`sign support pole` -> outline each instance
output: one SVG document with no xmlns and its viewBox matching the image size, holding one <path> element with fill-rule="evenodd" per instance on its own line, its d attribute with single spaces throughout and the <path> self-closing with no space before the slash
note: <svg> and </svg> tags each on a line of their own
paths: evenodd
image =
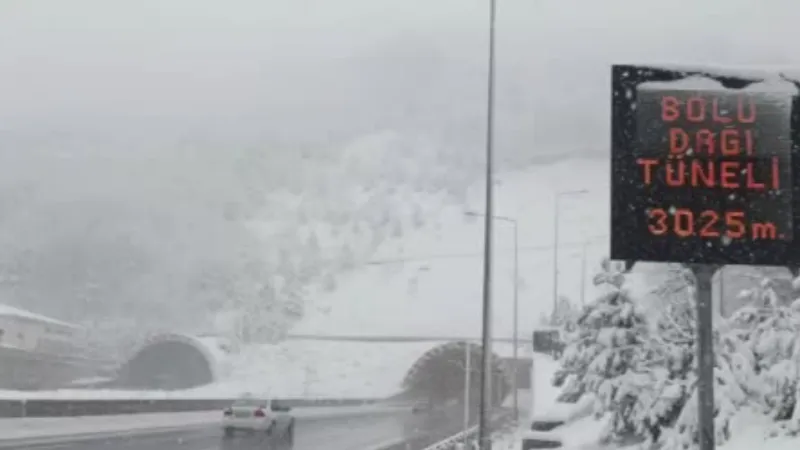
<svg viewBox="0 0 800 450">
<path fill-rule="evenodd" d="M 690 264 L 690 268 L 694 274 L 696 281 L 696 303 L 697 345 L 698 395 L 698 437 L 700 450 L 715 450 L 715 428 L 714 424 L 715 412 L 714 385 L 714 368 L 715 364 L 713 334 L 712 277 L 719 267 L 714 265 L 700 264 Z"/>
<path fill-rule="evenodd" d="M 715 450 L 715 424 L 714 370 L 715 364 L 713 326 L 712 278 L 721 266 L 708 264 L 687 264 L 688 268 L 693 272 L 695 279 L 696 328 L 698 395 L 698 438 L 700 450 Z M 627 259 L 624 263 L 625 272 L 630 272 L 636 261 Z"/>
<path fill-rule="evenodd" d="M 725 264 L 779 266 L 796 265 L 799 245 L 797 241 L 797 155 L 800 144 L 800 81 L 788 79 L 780 69 L 764 74 L 733 75 L 728 68 L 689 70 L 675 66 L 614 65 L 612 69 L 611 164 L 611 258 L 615 260 L 640 260 L 665 263 L 682 263 L 694 273 L 696 318 L 697 431 L 695 447 L 704 450 L 715 450 L 714 343 L 712 277 Z M 763 82 L 774 78 L 783 80 L 780 89 L 758 87 Z M 734 140 L 704 138 L 727 132 Z M 715 88 L 696 82 L 697 78 L 715 82 Z M 737 190 L 746 190 L 746 195 L 728 195 Z"/>
</svg>

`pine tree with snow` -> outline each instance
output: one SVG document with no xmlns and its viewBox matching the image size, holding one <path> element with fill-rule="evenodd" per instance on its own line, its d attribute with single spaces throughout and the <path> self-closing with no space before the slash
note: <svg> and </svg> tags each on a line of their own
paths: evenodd
<svg viewBox="0 0 800 450">
<path fill-rule="evenodd" d="M 662 344 L 658 347 L 667 354 L 674 352 L 676 357 L 672 362 L 675 366 L 668 378 L 668 384 L 681 395 L 675 399 L 673 411 L 661 418 L 663 435 L 659 439 L 663 450 L 686 450 L 698 448 L 698 410 L 696 325 L 694 285 L 689 285 L 690 295 L 671 305 L 672 309 L 666 312 L 660 319 L 658 336 Z M 721 445 L 731 437 L 732 431 L 730 424 L 732 419 L 744 406 L 753 404 L 759 397 L 759 382 L 755 370 L 756 365 L 753 353 L 737 327 L 735 318 L 727 321 L 723 320 L 715 324 L 714 336 L 715 358 L 714 364 L 715 424 L 716 441 Z"/>
<path fill-rule="evenodd" d="M 800 333 L 797 317 L 791 306 L 782 306 L 788 303 L 788 299 L 781 298 L 775 291 L 773 281 L 766 277 L 758 287 L 741 294 L 752 299 L 751 305 L 738 309 L 731 318 L 732 330 L 747 347 L 741 354 L 747 353 L 752 360 L 753 370 L 759 380 L 753 384 L 757 400 L 765 406 L 766 413 L 776 420 L 782 420 L 790 418 L 795 407 L 795 393 L 798 387 L 798 366 L 796 362 L 798 332 Z"/>
<path fill-rule="evenodd" d="M 762 315 L 751 320 L 757 323 L 750 346 L 757 348 L 761 357 L 759 364 L 761 380 L 766 391 L 767 412 L 778 421 L 777 426 L 769 432 L 771 436 L 785 435 L 794 436 L 800 435 L 800 382 L 800 311 L 800 299 L 796 299 L 787 306 L 773 312 L 765 321 Z M 796 297 L 800 288 L 800 276 L 792 281 L 792 295 Z M 771 344 L 773 352 L 772 357 L 764 358 Z M 773 365 L 765 370 L 770 361 L 778 361 Z M 772 332 L 769 327 L 775 327 L 780 331 Z M 750 310 L 750 316 L 755 315 Z"/>
<path fill-rule="evenodd" d="M 597 299 L 584 307 L 576 322 L 576 331 L 570 338 L 565 349 L 559 374 L 570 378 L 564 389 L 564 396 L 579 397 L 592 392 L 596 397 L 598 415 L 610 414 L 610 426 L 605 436 L 610 439 L 619 438 L 638 433 L 639 426 L 632 421 L 632 413 L 637 409 L 638 391 L 644 389 L 649 382 L 636 371 L 649 360 L 651 351 L 647 342 L 648 329 L 645 316 L 627 292 L 622 288 L 625 276 L 606 263 L 603 271 L 594 280 L 603 291 Z"/>
<path fill-rule="evenodd" d="M 770 368 L 779 362 L 790 358 L 793 352 L 794 335 L 797 331 L 791 307 L 781 306 L 786 303 L 778 296 L 773 287 L 772 280 L 765 278 L 757 288 L 747 291 L 739 296 L 746 296 L 752 299 L 751 306 L 746 306 L 736 311 L 731 318 L 731 322 L 735 329 L 739 338 L 748 343 L 755 358 L 755 369 L 759 373 Z"/>
<path fill-rule="evenodd" d="M 569 374 L 571 379 L 566 385 L 565 392 L 580 395 L 591 392 L 596 398 L 596 412 L 609 420 L 604 438 L 611 440 L 622 438 L 644 439 L 646 445 L 658 445 L 665 450 L 688 450 L 697 447 L 697 382 L 695 298 L 693 281 L 677 271 L 675 279 L 683 279 L 685 294 L 671 288 L 662 316 L 647 320 L 623 286 L 624 276 L 607 263 L 594 281 L 605 291 L 595 302 L 586 306 L 578 322 L 578 333 L 569 343 L 562 361 L 561 375 Z M 723 326 L 715 335 L 716 359 L 715 363 L 716 427 L 718 441 L 723 442 L 731 436 L 730 419 L 752 398 L 754 379 L 753 365 L 746 344 Z"/>
</svg>

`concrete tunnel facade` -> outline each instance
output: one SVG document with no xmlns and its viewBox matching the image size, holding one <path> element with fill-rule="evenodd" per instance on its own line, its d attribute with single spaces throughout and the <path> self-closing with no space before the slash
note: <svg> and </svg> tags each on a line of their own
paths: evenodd
<svg viewBox="0 0 800 450">
<path fill-rule="evenodd" d="M 189 389 L 218 382 L 219 356 L 200 339 L 180 334 L 163 333 L 152 336 L 140 344 L 120 367 L 115 385 L 129 389 L 156 390 L 170 390 Z M 465 372 L 468 354 L 470 362 L 470 405 L 477 407 L 480 389 L 480 372 L 482 349 L 480 345 L 459 341 L 438 344 L 421 354 L 404 373 L 398 397 L 413 399 L 425 399 L 439 403 L 463 399 L 467 377 Z M 499 355 L 493 354 L 492 363 L 492 403 L 498 405 L 510 392 L 513 385 L 513 371 Z M 360 355 L 354 354 L 352 359 L 357 359 Z"/>
<path fill-rule="evenodd" d="M 481 371 L 481 362 L 483 351 L 481 345 L 460 341 L 441 344 L 421 355 L 407 372 L 403 381 L 404 394 L 413 399 L 426 399 L 439 403 L 455 400 L 460 401 L 465 398 L 465 388 L 469 377 L 469 404 L 476 409 L 479 403 Z M 491 401 L 494 406 L 500 405 L 511 391 L 513 384 L 513 370 L 497 355 L 492 353 L 492 394 Z M 469 368 L 466 365 L 469 357 Z"/>
<path fill-rule="evenodd" d="M 169 390 L 188 389 L 210 384 L 217 380 L 217 361 L 212 352 L 198 339 L 190 336 L 168 333 L 153 335 L 137 347 L 122 365 L 118 371 L 116 383 L 118 386 L 130 389 L 157 390 Z"/>
</svg>

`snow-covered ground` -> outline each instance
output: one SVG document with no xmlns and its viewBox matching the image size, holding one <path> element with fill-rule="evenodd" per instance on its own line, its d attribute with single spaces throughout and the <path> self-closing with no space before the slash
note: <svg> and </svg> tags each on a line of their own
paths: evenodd
<svg viewBox="0 0 800 450">
<path fill-rule="evenodd" d="M 479 336 L 481 327 L 482 220 L 464 214 L 483 211 L 483 188 L 477 183 L 472 189 L 467 205 L 446 207 L 434 217 L 426 217 L 426 226 L 401 238 L 388 241 L 380 247 L 372 262 L 340 276 L 334 288 L 316 290 L 304 319 L 291 331 L 298 333 L 382 335 Z M 587 240 L 586 296 L 590 296 L 590 280 L 599 260 L 607 255 L 609 222 L 608 162 L 596 160 L 570 160 L 551 165 L 534 167 L 519 172 L 502 174 L 497 184 L 495 214 L 515 218 L 518 223 L 521 331 L 530 332 L 540 312 L 548 311 L 552 307 L 554 218 L 556 192 L 586 189 L 587 193 L 560 197 L 559 205 L 559 293 L 579 302 L 581 291 L 581 243 Z M 495 227 L 495 251 L 494 330 L 497 336 L 511 334 L 513 278 L 513 229 L 511 223 L 497 221 Z"/>
<path fill-rule="evenodd" d="M 775 424 L 767 418 L 751 411 L 743 411 L 733 420 L 732 429 L 736 430 L 732 439 L 724 444 L 716 446 L 717 448 L 727 450 L 750 450 L 757 448 L 764 450 L 795 450 L 798 445 L 798 439 L 789 437 L 766 438 L 767 431 Z M 602 431 L 603 423 L 588 417 L 574 422 L 558 430 L 558 435 L 563 438 L 564 450 L 620 450 L 619 446 L 607 446 L 598 444 L 598 437 Z M 518 433 L 503 437 L 493 446 L 499 450 L 521 450 L 521 440 L 527 431 L 521 429 Z M 638 447 L 627 447 L 632 450 Z"/>
<path fill-rule="evenodd" d="M 552 411 L 556 404 L 556 399 L 560 393 L 560 389 L 552 386 L 551 382 L 555 373 L 558 368 L 558 362 L 548 356 L 536 353 L 534 356 L 534 364 L 532 372 L 532 386 L 534 386 L 529 412 L 531 416 L 537 416 L 548 411 Z"/>
<path fill-rule="evenodd" d="M 793 438 L 784 436 L 773 438 L 766 438 L 769 430 L 775 426 L 774 422 L 764 416 L 753 411 L 743 410 L 732 420 L 731 429 L 734 430 L 734 435 L 732 440 L 722 445 L 718 445 L 718 448 L 728 450 L 751 450 L 757 448 L 764 450 L 793 450 L 798 448 L 798 438 Z"/>
<path fill-rule="evenodd" d="M 767 438 L 776 423 L 769 418 L 750 409 L 744 409 L 732 420 L 731 427 L 735 432 L 732 440 L 717 447 L 726 450 L 750 450 L 754 448 L 765 450 L 782 450 L 797 449 L 798 439 L 784 436 L 773 438 Z M 534 403 L 531 407 L 532 417 L 542 418 L 549 417 L 568 417 L 579 409 L 583 409 L 583 405 L 557 403 L 556 398 L 560 392 L 560 388 L 554 388 L 551 384 L 552 377 L 558 367 L 558 363 L 547 356 L 536 354 L 534 361 L 534 382 L 535 390 L 532 396 Z M 589 415 L 550 432 L 560 437 L 565 444 L 563 448 L 570 450 L 612 450 L 618 447 L 601 446 L 598 442 L 604 423 Z M 496 441 L 493 448 L 500 450 L 520 450 L 522 437 L 533 434 L 529 430 L 531 416 L 523 419 L 520 429 L 515 433 L 504 436 Z"/>
<path fill-rule="evenodd" d="M 464 336 L 479 336 L 481 328 L 482 238 L 483 220 L 464 214 L 483 211 L 483 188 L 478 182 L 472 188 L 466 205 L 442 208 L 436 216 L 426 217 L 426 226 L 383 244 L 370 262 L 338 277 L 334 286 L 319 287 L 309 299 L 304 318 L 291 332 L 306 334 Z M 579 304 L 583 293 L 587 301 L 593 296 L 592 278 L 609 249 L 609 165 L 607 161 L 582 159 L 532 167 L 518 172 L 501 174 L 497 183 L 495 215 L 516 219 L 518 225 L 520 333 L 528 337 L 540 315 L 551 310 L 553 303 L 553 275 L 555 207 L 558 198 L 559 251 L 558 256 L 558 293 Z M 495 281 L 493 295 L 494 332 L 497 337 L 512 335 L 513 267 L 513 226 L 509 222 L 495 221 Z M 583 242 L 586 242 L 586 270 L 582 276 Z M 563 195 L 563 192 L 587 191 L 581 194 Z"/>
<path fill-rule="evenodd" d="M 264 392 L 270 395 L 286 397 L 339 397 L 343 398 L 366 397 L 386 397 L 400 392 L 403 378 L 416 361 L 427 352 L 448 342 L 444 341 L 406 342 L 361 342 L 290 340 L 277 345 L 268 345 L 245 348 L 222 366 L 222 381 L 212 386 L 201 388 L 202 392 L 214 396 L 243 390 Z M 513 353 L 513 346 L 508 343 L 494 343 L 493 352 L 501 357 L 510 357 Z M 532 349 L 525 348 L 518 352 L 521 357 L 529 356 Z"/>
<path fill-rule="evenodd" d="M 244 388 L 254 391 L 261 391 L 283 397 L 384 397 L 400 392 L 402 379 L 418 358 L 438 344 L 429 342 L 415 343 L 374 343 L 289 340 L 277 345 L 244 348 L 237 356 L 226 365 L 221 383 L 202 390 L 210 391 L 229 392 Z"/>
</svg>

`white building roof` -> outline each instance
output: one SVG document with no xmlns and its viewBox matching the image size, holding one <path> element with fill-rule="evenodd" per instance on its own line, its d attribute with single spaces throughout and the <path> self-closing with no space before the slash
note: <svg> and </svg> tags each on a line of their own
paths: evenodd
<svg viewBox="0 0 800 450">
<path fill-rule="evenodd" d="M 26 319 L 32 321 L 76 329 L 82 328 L 77 325 L 72 324 L 38 314 L 22 309 L 3 304 L 0 304 L 0 316 L 15 317 Z"/>
</svg>

